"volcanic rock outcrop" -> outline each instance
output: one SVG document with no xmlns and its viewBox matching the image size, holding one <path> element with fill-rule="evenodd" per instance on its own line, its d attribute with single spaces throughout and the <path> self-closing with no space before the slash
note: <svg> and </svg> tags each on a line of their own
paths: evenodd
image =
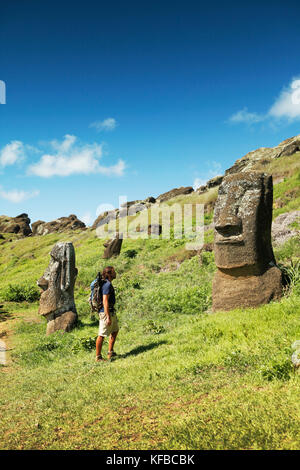
<svg viewBox="0 0 300 470">
<path fill-rule="evenodd" d="M 81 229 L 85 229 L 86 227 L 84 223 L 78 219 L 76 215 L 72 214 L 67 217 L 62 217 L 50 222 L 46 222 L 39 220 L 32 224 L 32 231 L 33 235 L 45 235 L 49 233 L 59 232 L 63 232 L 71 230 Z"/>
<path fill-rule="evenodd" d="M 39 314 L 46 317 L 47 321 L 47 327 L 46 334 L 48 335 L 58 330 L 69 331 L 74 327 L 77 321 L 77 313 L 74 298 L 74 286 L 78 271 L 75 265 L 75 251 L 72 242 L 58 242 L 53 248 L 50 254 L 51 258 L 49 265 L 41 278 L 36 282 L 43 291 L 40 298 Z"/>
<path fill-rule="evenodd" d="M 157 202 L 163 202 L 180 195 L 185 195 L 189 194 L 194 191 L 193 187 L 189 186 L 190 187 L 185 187 L 175 188 L 169 191 L 158 196 L 156 199 Z"/>
<path fill-rule="evenodd" d="M 282 157 L 289 156 L 300 150 L 300 135 L 298 135 L 285 140 L 276 146 L 271 148 L 267 147 L 263 147 L 248 153 L 244 156 L 236 161 L 234 165 L 225 171 L 225 175 L 231 174 L 239 172 L 249 171 L 257 162 L 261 162 L 263 161 L 267 162 L 277 158 Z"/>
<path fill-rule="evenodd" d="M 19 234 L 24 236 L 28 236 L 31 235 L 32 231 L 30 227 L 30 219 L 29 219 L 27 214 L 23 213 L 24 214 L 21 214 L 16 217 L 0 216 L 0 233 L 12 233 Z"/>
<path fill-rule="evenodd" d="M 99 227 L 109 223 L 111 220 L 115 220 L 118 218 L 126 217 L 127 216 L 134 215 L 150 207 L 157 201 L 154 197 L 149 197 L 144 200 L 139 200 L 131 201 L 121 204 L 121 208 L 102 212 L 97 218 L 92 225 L 92 229 L 96 229 Z"/>
<path fill-rule="evenodd" d="M 220 186 L 214 213 L 215 239 L 214 241 L 215 261 L 218 269 L 213 281 L 213 311 L 222 310 L 229 310 L 240 307 L 254 307 L 280 298 L 282 294 L 282 273 L 276 266 L 271 241 L 273 186 L 272 177 L 262 173 L 253 171 L 229 175 L 224 178 Z"/>
</svg>

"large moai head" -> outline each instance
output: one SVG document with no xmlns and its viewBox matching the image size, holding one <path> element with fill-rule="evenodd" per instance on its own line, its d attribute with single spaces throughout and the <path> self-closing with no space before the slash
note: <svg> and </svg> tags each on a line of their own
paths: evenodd
<svg viewBox="0 0 300 470">
<path fill-rule="evenodd" d="M 229 175 L 224 178 L 220 186 L 214 214 L 215 236 L 214 247 L 216 264 L 218 269 L 214 276 L 212 290 L 213 304 L 212 311 L 227 310 L 243 307 L 254 307 L 280 298 L 282 294 L 282 275 L 275 263 L 271 242 L 272 204 L 272 177 L 262 173 L 252 171 Z"/>
<path fill-rule="evenodd" d="M 77 269 L 75 266 L 75 251 L 72 242 L 67 242 L 65 243 L 57 243 L 53 248 L 50 254 L 51 258 L 48 266 L 44 274 L 37 282 L 38 285 L 43 291 L 40 299 L 39 314 L 46 316 L 48 320 L 53 319 L 65 312 L 71 311 L 76 313 L 74 298 L 74 286 L 77 274 Z"/>
<path fill-rule="evenodd" d="M 272 177 L 262 173 L 252 171 L 233 174 L 225 177 L 220 186 L 214 214 L 215 238 L 215 261 L 218 268 L 222 270 L 236 270 L 243 268 L 258 273 L 264 271 L 269 264 L 275 261 L 271 243 L 272 206 L 273 198 L 273 190 Z"/>
</svg>

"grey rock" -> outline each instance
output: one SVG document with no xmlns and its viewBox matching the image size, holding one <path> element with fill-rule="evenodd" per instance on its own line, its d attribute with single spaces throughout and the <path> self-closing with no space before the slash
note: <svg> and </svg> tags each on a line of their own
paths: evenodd
<svg viewBox="0 0 300 470">
<path fill-rule="evenodd" d="M 25 237 L 30 236 L 32 232 L 30 225 L 30 220 L 27 214 L 23 213 L 16 217 L 0 216 L 0 233 L 12 233 L 21 235 Z"/>
<path fill-rule="evenodd" d="M 81 229 L 85 229 L 86 227 L 84 223 L 78 219 L 76 215 L 72 214 L 67 217 L 62 217 L 50 222 L 45 222 L 40 220 L 33 223 L 32 226 L 33 235 L 38 235 L 42 236 L 50 233 L 61 232 L 66 232 L 72 230 Z"/>
<path fill-rule="evenodd" d="M 290 227 L 290 224 L 297 222 L 300 224 L 300 210 L 284 213 L 280 215 L 273 221 L 272 226 L 272 239 L 274 244 L 280 246 L 291 238 L 298 235 L 299 237 L 299 230 Z"/>
</svg>

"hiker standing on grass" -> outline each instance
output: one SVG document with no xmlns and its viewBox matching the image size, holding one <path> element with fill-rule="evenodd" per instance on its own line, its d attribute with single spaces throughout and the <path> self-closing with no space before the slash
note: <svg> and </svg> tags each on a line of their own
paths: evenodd
<svg viewBox="0 0 300 470">
<path fill-rule="evenodd" d="M 99 331 L 96 343 L 96 361 L 100 362 L 104 360 L 101 354 L 103 342 L 105 337 L 109 336 L 108 359 L 110 359 L 117 354 L 114 351 L 114 345 L 119 329 L 118 322 L 114 307 L 115 301 L 115 293 L 113 285 L 112 287 L 112 282 L 116 277 L 116 272 L 112 266 L 107 266 L 102 273 L 102 305 L 99 311 Z"/>
</svg>

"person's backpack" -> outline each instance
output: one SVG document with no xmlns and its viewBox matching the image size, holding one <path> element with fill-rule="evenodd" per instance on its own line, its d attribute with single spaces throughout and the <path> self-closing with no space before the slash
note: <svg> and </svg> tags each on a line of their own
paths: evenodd
<svg viewBox="0 0 300 470">
<path fill-rule="evenodd" d="M 91 292 L 90 296 L 89 301 L 92 311 L 96 311 L 99 312 L 99 311 L 103 306 L 102 287 L 104 282 L 102 278 L 101 277 L 100 273 L 98 273 L 97 277 L 91 284 Z"/>
</svg>

